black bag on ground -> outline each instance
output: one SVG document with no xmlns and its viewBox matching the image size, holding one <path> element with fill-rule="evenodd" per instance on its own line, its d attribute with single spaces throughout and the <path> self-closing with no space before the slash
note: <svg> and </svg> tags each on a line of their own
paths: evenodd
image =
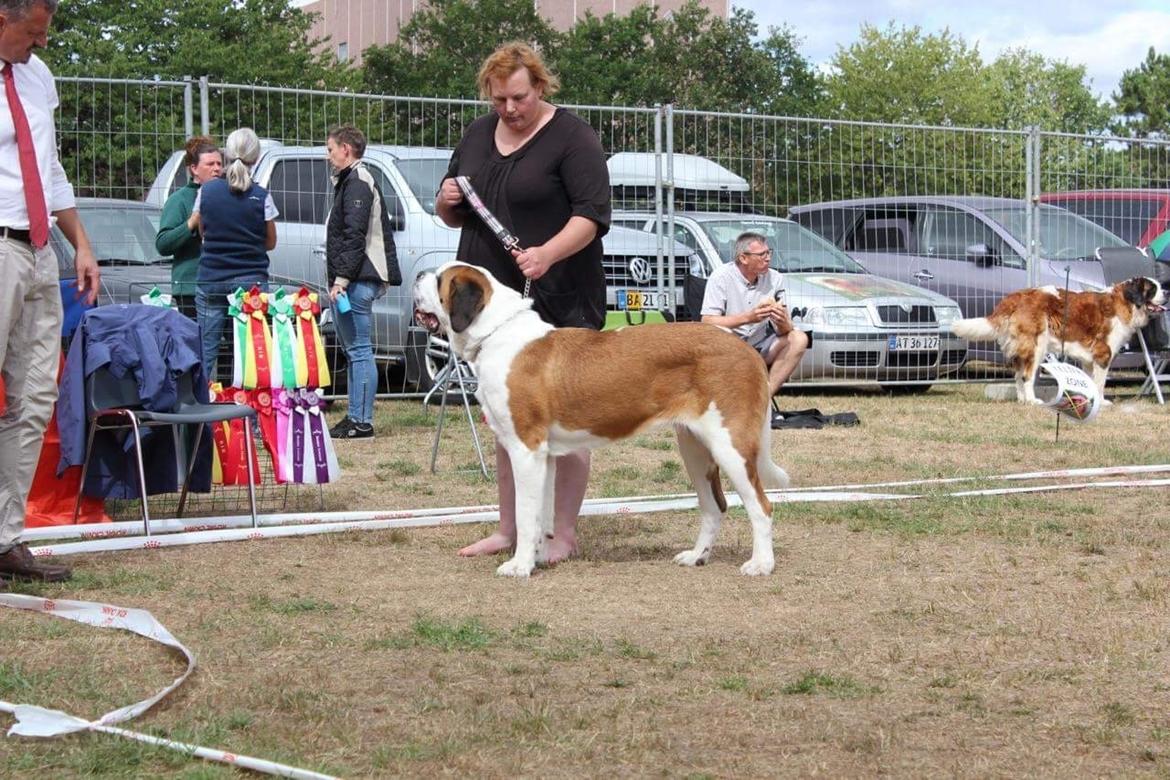
<svg viewBox="0 0 1170 780">
<path fill-rule="evenodd" d="M 845 412 L 826 415 L 816 408 L 802 410 L 773 412 L 771 427 L 775 429 L 794 429 L 798 428 L 811 429 L 819 429 L 827 425 L 851 426 L 860 425 L 860 420 L 854 412 Z"/>
</svg>

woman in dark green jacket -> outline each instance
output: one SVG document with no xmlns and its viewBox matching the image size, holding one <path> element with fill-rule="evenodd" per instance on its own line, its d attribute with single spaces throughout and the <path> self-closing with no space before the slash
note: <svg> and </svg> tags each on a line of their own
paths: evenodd
<svg viewBox="0 0 1170 780">
<path fill-rule="evenodd" d="M 223 167 L 222 153 L 211 138 L 206 136 L 194 136 L 185 145 L 184 163 L 189 173 L 189 182 L 170 196 L 164 205 L 156 238 L 156 248 L 162 255 L 172 257 L 172 295 L 181 312 L 192 319 L 196 318 L 194 299 L 196 274 L 202 247 L 198 215 L 192 213 L 196 193 L 202 184 L 221 175 Z"/>
</svg>

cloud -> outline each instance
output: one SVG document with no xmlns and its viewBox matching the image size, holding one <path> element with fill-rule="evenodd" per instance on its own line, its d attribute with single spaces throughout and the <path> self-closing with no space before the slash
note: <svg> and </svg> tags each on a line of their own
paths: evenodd
<svg viewBox="0 0 1170 780">
<path fill-rule="evenodd" d="M 839 49 L 855 43 L 862 23 L 884 28 L 891 20 L 898 27 L 919 27 L 928 34 L 941 32 L 945 28 L 979 50 L 985 61 L 991 61 L 1007 48 L 1022 48 L 1071 65 L 1084 65 L 1093 91 L 1105 98 L 1115 91 L 1123 71 L 1139 67 L 1151 45 L 1161 52 L 1170 52 L 1170 12 L 1147 0 L 1124 0 L 1105 3 L 1076 3 L 1065 0 L 1037 0 L 1022 3 L 1017 0 L 985 0 L 974 14 L 970 5 L 920 2 L 913 0 L 842 0 L 829 4 L 808 4 L 798 7 L 769 0 L 734 0 L 733 5 L 753 11 L 763 33 L 769 26 L 788 25 L 803 42 L 800 51 L 816 65 L 823 67 Z"/>
<path fill-rule="evenodd" d="M 1006 41 L 1000 48 L 1023 47 L 1031 49 L 1049 58 L 1084 65 L 1094 91 L 1106 96 L 1115 90 L 1124 71 L 1139 68 L 1151 46 L 1163 53 L 1170 51 L 1170 12 L 1154 11 L 1124 12 L 1107 20 L 1097 29 L 1074 31 L 1053 35 L 1047 35 L 1038 41 L 1030 34 Z"/>
</svg>

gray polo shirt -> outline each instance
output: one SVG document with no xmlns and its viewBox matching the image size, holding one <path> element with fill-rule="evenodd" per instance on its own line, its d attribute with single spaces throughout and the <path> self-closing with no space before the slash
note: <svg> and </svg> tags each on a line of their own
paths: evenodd
<svg viewBox="0 0 1170 780">
<path fill-rule="evenodd" d="M 753 308 L 762 301 L 771 299 L 775 291 L 783 287 L 783 275 L 771 267 L 753 283 L 748 283 L 735 262 L 727 262 L 716 269 L 707 280 L 701 311 L 701 315 L 721 316 L 738 314 Z M 766 328 L 768 320 L 746 324 L 733 329 L 736 334 L 753 346 L 763 341 L 768 335 Z"/>
</svg>

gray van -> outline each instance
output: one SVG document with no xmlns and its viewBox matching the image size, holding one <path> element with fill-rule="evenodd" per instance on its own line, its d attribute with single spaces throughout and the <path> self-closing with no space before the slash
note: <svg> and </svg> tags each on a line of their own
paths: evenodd
<svg viewBox="0 0 1170 780">
<path fill-rule="evenodd" d="M 435 195 L 448 166 L 452 150 L 426 147 L 369 145 L 363 159 L 381 189 L 388 208 L 404 285 L 392 289 L 375 304 L 373 330 L 374 358 L 383 363 L 405 365 L 407 382 L 423 390 L 430 388 L 441 366 L 441 351 L 427 348 L 427 331 L 414 326 L 410 284 L 417 274 L 454 258 L 460 232 L 444 224 L 435 212 Z M 276 248 L 270 254 L 270 276 L 274 285 L 306 286 L 319 293 L 326 292 L 325 224 L 333 193 L 325 147 L 288 146 L 264 140 L 262 154 L 254 170 L 255 180 L 269 191 L 279 211 Z M 617 298 L 639 300 L 630 292 L 656 290 L 656 279 L 638 273 L 656 258 L 656 237 L 615 227 L 602 239 L 610 307 L 619 308 Z M 146 201 L 161 206 L 168 196 L 187 182 L 181 152 L 173 154 L 147 192 Z M 675 264 L 685 269 L 691 251 L 681 244 L 674 244 Z M 330 333 L 328 312 L 322 318 L 325 333 Z"/>
</svg>

